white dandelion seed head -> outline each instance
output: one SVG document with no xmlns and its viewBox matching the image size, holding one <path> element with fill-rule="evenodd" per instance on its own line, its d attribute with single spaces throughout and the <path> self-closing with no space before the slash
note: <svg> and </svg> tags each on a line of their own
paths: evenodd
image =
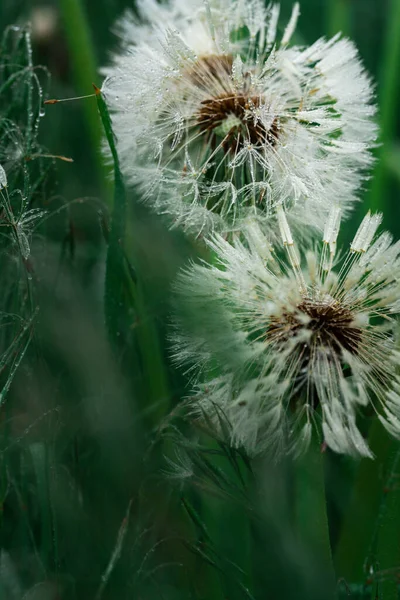
<svg viewBox="0 0 400 600">
<path fill-rule="evenodd" d="M 139 18 L 126 14 L 117 25 L 123 46 L 110 67 L 103 70 L 106 77 L 102 90 L 110 108 L 124 173 L 129 181 L 139 185 L 143 194 L 158 212 L 169 214 L 174 222 L 195 233 L 212 228 L 221 231 L 239 230 L 243 218 L 269 219 L 278 204 L 284 206 L 290 223 L 308 224 L 321 228 L 332 205 L 340 200 L 344 213 L 352 206 L 371 160 L 370 148 L 376 138 L 372 85 L 362 66 L 353 42 L 337 36 L 330 40 L 322 38 L 309 47 L 290 46 L 299 14 L 299 6 L 295 3 L 291 19 L 281 35 L 277 35 L 280 5 L 272 4 L 266 9 L 262 0 L 172 0 L 166 5 L 153 0 L 142 0 L 139 4 Z"/>
<path fill-rule="evenodd" d="M 218 423 L 214 409 L 216 405 L 226 415 L 231 427 L 233 444 L 245 446 L 250 453 L 257 453 L 269 449 L 278 456 L 282 451 L 300 453 L 308 444 L 312 427 L 316 424 L 328 446 L 336 452 L 371 457 L 371 452 L 357 427 L 356 418 L 361 407 L 371 405 L 389 432 L 400 438 L 400 354 L 395 337 L 396 319 L 400 311 L 400 242 L 393 243 L 389 233 L 376 233 L 382 216 L 368 213 L 362 222 L 347 252 L 335 253 L 340 221 L 340 210 L 334 205 L 328 216 L 323 236 L 297 248 L 284 212 L 280 213 L 281 245 L 272 247 L 257 223 L 249 224 L 242 239 L 231 244 L 218 234 L 214 234 L 208 243 L 215 257 L 212 265 L 193 265 L 180 275 L 177 285 L 179 304 L 174 342 L 174 357 L 177 363 L 187 365 L 193 381 L 192 407 L 200 416 L 205 411 Z"/>
</svg>

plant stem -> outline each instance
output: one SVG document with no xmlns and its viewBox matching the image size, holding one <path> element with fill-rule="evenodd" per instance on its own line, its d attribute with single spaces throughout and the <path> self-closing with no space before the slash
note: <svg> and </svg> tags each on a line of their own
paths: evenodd
<svg viewBox="0 0 400 600">
<path fill-rule="evenodd" d="M 328 0 L 327 5 L 327 32 L 329 36 L 333 36 L 340 32 L 344 35 L 349 35 L 351 31 L 351 13 L 349 0 Z"/>
<path fill-rule="evenodd" d="M 378 419 L 375 419 L 371 426 L 369 438 L 369 446 L 376 457 L 375 460 L 363 459 L 359 466 L 352 494 L 335 554 L 335 566 L 339 578 L 343 578 L 349 583 L 361 583 L 366 579 L 365 566 L 371 546 L 383 496 L 386 479 L 382 466 L 391 462 L 397 445 L 386 433 Z"/>
<path fill-rule="evenodd" d="M 295 515 L 295 519 L 297 530 L 300 540 L 304 547 L 314 553 L 325 566 L 331 590 L 331 597 L 336 599 L 336 580 L 332 558 L 325 492 L 323 455 L 318 439 L 314 436 L 307 453 L 297 461 Z"/>
<path fill-rule="evenodd" d="M 392 141 L 396 130 L 398 98 L 398 74 L 400 70 L 400 0 L 391 0 L 391 7 L 387 11 L 387 32 L 385 37 L 386 43 L 382 59 L 382 78 L 380 84 L 380 120 L 381 132 L 380 141 L 382 145 L 377 154 L 377 162 L 369 195 L 369 205 L 372 210 L 384 210 L 388 208 L 387 204 L 386 187 L 388 171 L 386 162 L 384 159 L 388 143 Z"/>
</svg>

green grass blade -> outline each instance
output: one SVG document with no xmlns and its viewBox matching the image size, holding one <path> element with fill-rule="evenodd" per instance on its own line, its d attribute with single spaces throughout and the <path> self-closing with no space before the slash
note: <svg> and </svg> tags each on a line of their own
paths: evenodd
<svg viewBox="0 0 400 600">
<path fill-rule="evenodd" d="M 96 87 L 96 96 L 99 110 L 104 129 L 113 159 L 114 169 L 114 203 L 112 211 L 106 263 L 105 286 L 105 319 L 110 339 L 117 348 L 122 342 L 120 313 L 123 300 L 123 292 L 125 273 L 124 243 L 127 209 L 127 202 L 125 188 L 117 154 L 111 121 L 106 105 L 100 91 Z"/>
<path fill-rule="evenodd" d="M 139 270 L 132 267 L 126 257 L 124 244 L 126 231 L 127 213 L 127 203 L 126 192 L 113 133 L 111 120 L 107 107 L 100 90 L 95 88 L 98 107 L 109 147 L 112 155 L 114 167 L 114 204 L 112 213 L 107 252 L 105 284 L 105 319 L 111 342 L 117 348 L 122 348 L 124 341 L 124 333 L 121 328 L 121 313 L 124 306 L 129 313 L 132 309 L 136 317 L 135 332 L 137 337 L 142 366 L 144 380 L 147 387 L 148 395 L 147 400 L 151 408 L 153 421 L 159 425 L 159 419 L 165 416 L 169 399 L 169 391 L 165 366 L 162 354 L 157 330 L 154 322 L 147 313 L 144 293 Z"/>
</svg>

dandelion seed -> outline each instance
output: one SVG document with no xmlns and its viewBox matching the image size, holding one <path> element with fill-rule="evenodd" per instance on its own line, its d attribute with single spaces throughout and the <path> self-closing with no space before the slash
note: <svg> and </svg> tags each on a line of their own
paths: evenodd
<svg viewBox="0 0 400 600">
<path fill-rule="evenodd" d="M 4 169 L 0 164 L 0 190 L 6 187 L 7 187 L 7 177 Z"/>
<path fill-rule="evenodd" d="M 183 310 L 177 318 L 174 352 L 176 363 L 188 365 L 194 381 L 193 410 L 200 415 L 206 411 L 218 426 L 213 407 L 217 406 L 227 417 L 232 427 L 232 442 L 256 453 L 268 448 L 276 454 L 285 451 L 299 453 L 309 444 L 311 428 L 316 425 L 328 446 L 336 452 L 372 457 L 371 453 L 357 426 L 357 412 L 369 403 L 390 433 L 400 438 L 400 356 L 395 343 L 395 319 L 400 310 L 400 243 L 393 243 L 389 233 L 375 234 L 382 217 L 368 213 L 358 230 L 348 252 L 333 260 L 341 213 L 337 206 L 333 206 L 327 220 L 322 240 L 297 249 L 283 210 L 278 211 L 282 236 L 280 247 L 272 247 L 256 222 L 248 226 L 241 240 L 230 244 L 216 233 L 208 243 L 217 256 L 214 266 L 194 265 L 181 275 L 177 287 Z M 293 248 L 299 260 L 293 259 Z"/>
<path fill-rule="evenodd" d="M 118 25 L 124 48 L 104 72 L 107 76 L 102 89 L 111 111 L 123 169 L 128 179 L 140 185 L 144 196 L 160 212 L 167 213 L 186 228 L 197 233 L 207 227 L 227 231 L 238 228 L 250 214 L 262 220 L 271 218 L 277 205 L 284 206 L 289 222 L 322 227 L 332 206 L 340 201 L 343 215 L 352 206 L 365 173 L 372 160 L 369 150 L 376 139 L 372 85 L 360 62 L 355 45 L 346 39 L 319 40 L 309 47 L 290 46 L 300 11 L 297 3 L 281 40 L 276 38 L 279 8 L 275 3 L 266 9 L 262 0 L 236 2 L 217 0 L 207 3 L 197 0 L 184 3 L 174 0 L 162 5 L 145 0 L 140 3 L 140 22 L 126 14 Z M 183 176 L 188 155 L 197 174 L 195 190 Z M 223 182 L 234 187 L 235 203 L 217 199 Z M 263 183 L 269 186 L 269 195 L 258 195 L 257 187 Z M 153 181 L 158 181 L 155 195 Z"/>
</svg>

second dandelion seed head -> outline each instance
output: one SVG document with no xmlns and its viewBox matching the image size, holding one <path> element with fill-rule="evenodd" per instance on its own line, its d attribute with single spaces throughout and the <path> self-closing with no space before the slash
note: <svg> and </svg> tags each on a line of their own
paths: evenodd
<svg viewBox="0 0 400 600">
<path fill-rule="evenodd" d="M 279 216 L 284 253 L 270 245 L 257 224 L 249 225 L 243 240 L 230 244 L 220 236 L 214 236 L 210 243 L 216 266 L 196 265 L 183 274 L 178 285 L 179 296 L 183 298 L 186 312 L 178 316 L 175 343 L 175 357 L 178 363 L 187 363 L 193 376 L 195 392 L 191 404 L 195 412 L 206 413 L 218 423 L 220 413 L 224 414 L 231 428 L 233 444 L 245 446 L 250 453 L 257 453 L 267 449 L 278 455 L 288 451 L 298 452 L 308 446 L 314 423 L 328 445 L 335 451 L 355 455 L 372 456 L 358 428 L 356 420 L 360 407 L 370 405 L 390 432 L 398 436 L 400 432 L 400 382 L 397 372 L 400 365 L 400 355 L 396 349 L 393 318 L 400 312 L 400 288 L 397 274 L 400 268 L 400 243 L 392 244 L 391 236 L 386 233 L 376 236 L 381 216 L 366 214 L 347 253 L 336 257 L 336 242 L 341 213 L 334 206 L 327 220 L 322 243 L 297 248 L 284 212 Z"/>
</svg>

